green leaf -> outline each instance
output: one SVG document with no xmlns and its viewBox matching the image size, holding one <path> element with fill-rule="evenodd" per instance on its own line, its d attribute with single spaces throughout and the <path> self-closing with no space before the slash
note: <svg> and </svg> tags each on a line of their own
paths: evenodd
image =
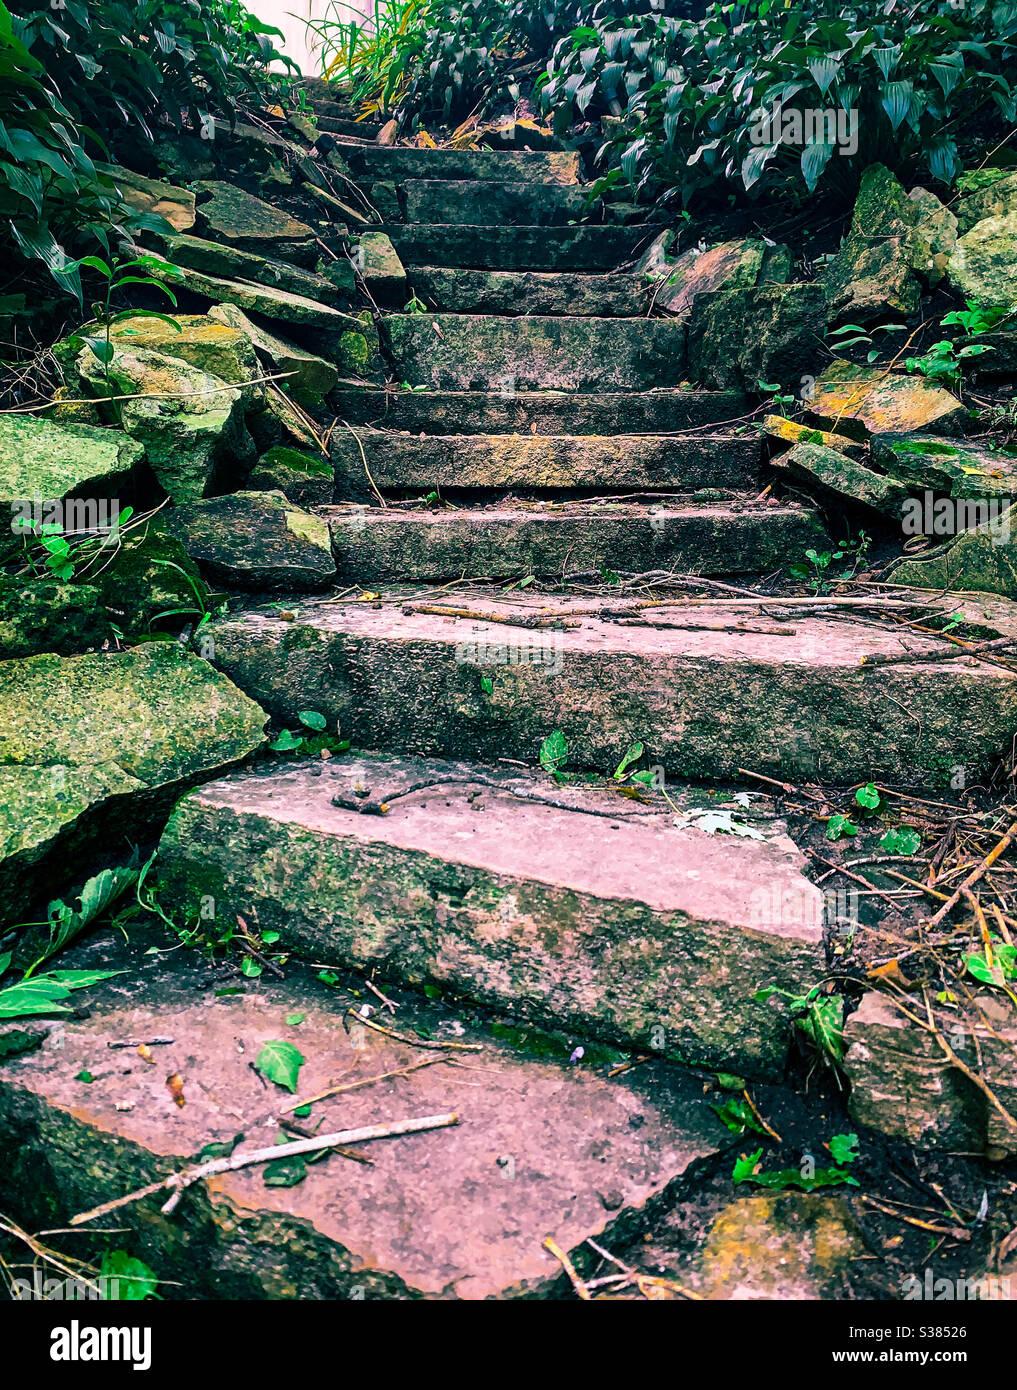
<svg viewBox="0 0 1017 1390">
<path fill-rule="evenodd" d="M 629 746 L 614 773 L 614 780 L 621 780 L 629 766 L 636 762 L 643 756 L 644 746 L 641 742 L 635 742 Z"/>
<path fill-rule="evenodd" d="M 834 815 L 828 820 L 826 831 L 826 840 L 835 841 L 842 837 L 851 837 L 857 833 L 857 828 L 846 815 Z"/>
<path fill-rule="evenodd" d="M 306 1016 L 306 1012 L 294 1012 L 286 1015 L 285 1022 L 288 1026 L 297 1026 L 305 1020 Z"/>
<path fill-rule="evenodd" d="M 876 787 L 870 782 L 856 791 L 855 798 L 857 803 L 862 807 L 868 810 L 874 810 L 878 808 L 880 801 L 880 794 Z"/>
<path fill-rule="evenodd" d="M 324 731 L 327 726 L 327 722 L 324 716 L 317 712 L 310 710 L 298 712 L 298 718 L 301 723 L 307 727 L 319 732 Z"/>
<path fill-rule="evenodd" d="M 303 744 L 303 737 L 288 730 L 283 730 L 274 741 L 268 745 L 272 751 L 291 751 L 300 748 Z"/>
<path fill-rule="evenodd" d="M 262 1172 L 265 1185 L 270 1187 L 291 1188 L 305 1180 L 307 1170 L 304 1158 L 300 1155 L 295 1155 L 288 1158 L 277 1159 L 267 1164 Z"/>
<path fill-rule="evenodd" d="M 903 825 L 886 832 L 879 841 L 880 848 L 889 854 L 898 855 L 915 856 L 921 848 L 922 842 L 922 837 L 919 831 L 912 827 Z"/>
<path fill-rule="evenodd" d="M 493 680 L 488 677 L 481 677 L 481 688 L 482 692 L 488 695 L 493 694 L 494 685 Z"/>
<path fill-rule="evenodd" d="M 732 1174 L 732 1179 L 735 1184 L 749 1180 L 762 1157 L 763 1150 L 761 1146 L 753 1154 L 746 1156 L 740 1156 L 736 1161 Z"/>
<path fill-rule="evenodd" d="M 297 1048 L 289 1042 L 278 1040 L 273 1040 L 264 1044 L 255 1063 L 256 1069 L 269 1080 L 287 1089 L 292 1093 L 296 1093 L 299 1071 L 305 1060 Z"/>
<path fill-rule="evenodd" d="M 835 1163 L 839 1165 L 845 1165 L 853 1163 L 859 1155 L 859 1142 L 858 1135 L 854 1133 L 845 1133 L 832 1136 L 828 1146 Z"/>
<path fill-rule="evenodd" d="M 104 1291 L 104 1298 L 122 1301 L 140 1301 L 156 1296 L 158 1279 L 153 1270 L 142 1261 L 121 1250 L 103 1252 L 100 1270 L 101 1286 Z"/>
<path fill-rule="evenodd" d="M 561 730 L 557 730 L 545 738 L 540 746 L 539 760 L 543 769 L 550 773 L 554 773 L 564 764 L 568 757 L 568 744 Z"/>
</svg>

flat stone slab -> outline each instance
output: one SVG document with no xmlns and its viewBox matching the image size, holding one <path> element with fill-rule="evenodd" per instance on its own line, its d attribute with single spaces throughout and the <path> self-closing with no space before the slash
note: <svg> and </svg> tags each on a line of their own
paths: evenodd
<svg viewBox="0 0 1017 1390">
<path fill-rule="evenodd" d="M 960 432 L 966 417 L 966 409 L 952 393 L 923 377 L 898 373 L 888 374 L 881 369 L 861 367 L 838 359 L 829 365 L 815 383 L 814 394 L 809 403 L 809 412 L 823 427 L 863 440 L 878 434 L 944 433 L 952 435 Z"/>
<path fill-rule="evenodd" d="M 554 1294 L 564 1285 L 560 1264 L 542 1246 L 548 1235 L 582 1262 L 585 1239 L 611 1242 L 647 1223 L 678 1177 L 731 1142 L 703 1096 L 701 1080 L 657 1060 L 610 1080 L 607 1066 L 561 1064 L 522 1056 L 446 1009 L 401 1000 L 390 1026 L 410 1037 L 419 1028 L 438 1041 L 480 1041 L 479 1053 L 435 1053 L 395 1041 L 343 1017 L 353 998 L 302 973 L 246 985 L 247 993 L 213 993 L 216 976 L 176 958 L 172 969 L 107 942 L 75 964 L 129 972 L 87 992 L 91 1018 L 59 1024 L 35 1051 L 10 1059 L 0 1070 L 0 1128 L 5 1156 L 0 1185 L 5 1210 L 25 1220 L 29 1229 L 76 1214 L 186 1166 L 210 1143 L 230 1145 L 242 1133 L 235 1154 L 272 1145 L 281 1134 L 277 1115 L 295 1099 L 411 1067 L 419 1069 L 320 1101 L 302 1124 L 328 1132 L 450 1113 L 459 1114 L 459 1125 L 351 1146 L 367 1163 L 332 1154 L 307 1166 L 304 1180 L 292 1187 L 266 1186 L 264 1165 L 221 1175 L 189 1189 L 173 1216 L 161 1216 L 157 1196 L 116 1212 L 121 1241 L 166 1280 L 182 1280 L 189 1297 L 276 1299 L 481 1299 Z M 252 1066 L 266 1041 L 291 1041 L 303 1057 L 297 1096 L 259 1078 Z M 108 1043 L 159 1035 L 175 1041 L 152 1050 L 157 1067 Z M 176 1106 L 165 1078 L 182 1077 L 184 1106 Z M 463 1065 L 418 1064 L 444 1054 Z M 85 1069 L 96 1078 L 88 1085 L 75 1078 Z"/>
<path fill-rule="evenodd" d="M 749 409 L 745 398 L 736 392 L 710 392 L 683 388 L 646 390 L 638 392 L 600 391 L 582 394 L 559 391 L 415 391 L 408 389 L 341 388 L 334 398 L 340 417 L 352 424 L 372 424 L 381 428 L 428 435 L 482 434 L 607 435 L 614 433 L 659 434 L 715 424 L 735 423 Z"/>
<path fill-rule="evenodd" d="M 551 782 L 474 764 L 361 757 L 260 777 L 253 774 L 207 785 L 176 808 L 159 850 L 161 891 L 191 919 L 204 899 L 231 921 L 236 913 L 282 933 L 281 944 L 315 960 L 381 971 L 408 984 L 427 981 L 532 1019 L 726 1071 L 782 1076 L 791 1033 L 786 1012 L 751 999 L 754 991 L 773 984 L 797 996 L 818 983 L 824 970 L 822 892 L 802 876 L 803 857 L 786 835 L 755 829 L 756 839 L 676 827 L 674 813 L 659 795 L 653 811 L 627 800 L 613 786 L 561 795 Z"/>
<path fill-rule="evenodd" d="M 535 318 L 517 319 L 483 315 L 415 314 L 387 316 L 380 321 L 381 340 L 395 375 L 411 384 L 447 391 L 501 390 L 506 393 L 547 388 L 565 391 L 634 390 L 650 386 L 676 386 L 681 381 L 684 356 L 684 327 L 662 319 Z"/>
<path fill-rule="evenodd" d="M 167 516 L 167 526 L 178 537 L 189 555 L 207 569 L 215 579 L 255 592 L 282 590 L 321 590 L 330 587 L 336 574 L 327 525 L 319 518 L 290 503 L 279 490 L 247 491 L 204 500 L 173 509 Z"/>
<path fill-rule="evenodd" d="M 405 266 L 432 265 L 510 270 L 552 270 L 607 271 L 632 260 L 653 235 L 653 228 L 622 226 L 544 226 L 468 225 L 450 223 L 442 224 L 389 224 L 384 227 Z"/>
<path fill-rule="evenodd" d="M 197 207 L 197 224 L 214 239 L 248 252 L 276 254 L 281 259 L 316 257 L 315 232 L 311 227 L 268 203 L 229 183 L 212 180 L 196 184 L 200 193 L 213 195 Z"/>
<path fill-rule="evenodd" d="M 623 273 L 584 274 L 580 272 L 496 271 L 431 267 L 414 267 L 412 274 L 413 291 L 433 311 L 473 314 L 619 317 L 645 314 L 650 294 L 634 275 Z"/>
<path fill-rule="evenodd" d="M 195 197 L 193 192 L 159 180 L 151 179 L 120 167 L 96 162 L 96 167 L 99 172 L 112 178 L 119 189 L 126 204 L 136 212 L 163 217 L 175 231 L 185 233 L 195 224 Z"/>
<path fill-rule="evenodd" d="M 788 556 L 822 544 L 826 535 L 814 514 L 800 507 L 755 505 L 745 500 L 740 503 L 643 506 L 631 504 L 522 506 L 422 511 L 360 506 L 327 508 L 318 512 L 329 524 L 339 574 L 355 581 L 441 581 L 466 576 L 474 578 L 549 576 L 601 568 L 638 573 L 656 570 L 703 574 L 768 573 L 782 566 Z"/>
<path fill-rule="evenodd" d="M 144 447 L 121 430 L 74 424 L 61 424 L 31 415 L 0 415 L 0 505 L 7 514 L 3 519 L 6 526 L 23 512 L 11 510 L 16 502 L 31 503 L 35 497 L 59 499 L 72 495 L 87 499 L 115 497 L 118 490 L 128 488 L 133 467 L 144 458 Z"/>
<path fill-rule="evenodd" d="M 623 599 L 559 599 L 538 595 L 493 600 L 482 590 L 463 589 L 429 602 L 414 590 L 389 589 L 373 601 L 328 600 L 303 603 L 294 622 L 255 608 L 214 624 L 217 662 L 240 686 L 285 720 L 308 708 L 322 713 L 359 747 L 482 759 L 519 758 L 534 767 L 542 740 L 559 728 L 568 740 L 570 766 L 612 772 L 629 743 L 639 740 L 671 775 L 714 783 L 746 769 L 783 779 L 850 783 L 872 778 L 910 785 L 946 784 L 958 764 L 972 777 L 987 773 L 1010 747 L 1017 714 L 1017 679 L 997 665 L 906 660 L 955 648 L 907 629 L 905 646 L 898 629 L 795 612 L 786 632 L 757 609 L 680 603 L 647 615 Z M 444 603 L 474 616 L 463 618 L 413 610 Z M 906 658 L 881 666 L 872 657 Z M 607 613 L 638 619 L 628 626 Z"/>
<path fill-rule="evenodd" d="M 181 790 L 194 780 L 240 761 L 263 742 L 264 713 L 208 664 L 172 643 L 148 643 L 127 651 L 67 657 L 45 654 L 0 664 L 0 921 L 24 921 L 32 899 L 74 873 L 80 860 L 102 843 L 106 851 L 151 828 Z"/>
<path fill-rule="evenodd" d="M 527 181 L 543 184 L 575 185 L 579 180 L 580 163 L 578 153 L 568 152 L 459 150 L 447 149 L 420 149 L 400 146 L 390 147 L 375 145 L 343 145 L 341 155 L 354 174 L 365 175 L 377 180 L 487 180 L 516 182 Z"/>
<path fill-rule="evenodd" d="M 406 223 L 449 224 L 454 223 L 475 224 L 479 211 L 487 223 L 532 226 L 581 222 L 588 209 L 588 189 L 577 186 L 559 186 L 529 182 L 492 181 L 478 184 L 472 181 L 426 179 L 406 181 L 402 190 L 404 215 Z"/>
<path fill-rule="evenodd" d="M 354 287 L 351 272 L 348 292 L 344 294 L 333 281 L 311 271 L 277 260 L 241 250 L 236 247 L 187 235 L 166 238 L 166 254 L 175 264 L 221 278 L 247 280 L 333 306 L 337 300 L 350 300 Z"/>
<path fill-rule="evenodd" d="M 755 436 L 695 434 L 685 438 L 619 435 L 605 436 L 474 435 L 414 437 L 402 434 L 345 430 L 334 432 L 332 452 L 338 498 L 356 500 L 365 490 L 364 456 L 378 489 L 430 492 L 435 486 L 451 491 L 511 489 L 542 493 L 576 490 L 664 489 L 688 492 L 701 487 L 749 488 L 759 476 L 760 444 Z"/>
<path fill-rule="evenodd" d="M 167 262 L 165 269 L 157 265 L 149 265 L 146 270 L 157 279 L 217 302 L 235 305 L 245 311 L 257 313 L 274 320 L 319 329 L 363 331 L 363 325 L 353 317 L 325 304 L 285 290 L 242 280 L 228 280 L 189 268 L 171 265 Z"/>
<path fill-rule="evenodd" d="M 886 995 L 870 991 L 847 1021 L 843 1032 L 848 1048 L 842 1067 L 850 1083 L 849 1110 L 855 1120 L 917 1147 L 983 1153 L 994 1161 L 1017 1156 L 1017 1078 L 1014 1067 L 1014 1052 L 1017 1047 L 1017 1014 L 1005 994 L 982 994 L 962 1017 L 955 1010 L 934 1009 L 936 1025 L 949 1047 L 969 1068 L 983 1077 L 1014 1122 L 1010 1125 L 959 1069 L 950 1065 L 936 1039 L 907 1019 Z"/>
</svg>

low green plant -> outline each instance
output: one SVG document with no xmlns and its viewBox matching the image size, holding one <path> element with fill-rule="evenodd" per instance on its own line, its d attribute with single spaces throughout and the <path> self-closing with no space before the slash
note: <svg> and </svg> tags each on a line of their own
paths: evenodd
<svg viewBox="0 0 1017 1390">
<path fill-rule="evenodd" d="M 822 994 L 817 986 L 801 997 L 776 987 L 768 987 L 754 993 L 752 997 L 756 1002 L 765 1002 L 776 995 L 788 1001 L 789 1012 L 795 1026 L 813 1045 L 822 1056 L 837 1064 L 843 1059 L 845 1048 L 843 1033 L 843 1000 L 837 995 Z"/>
<path fill-rule="evenodd" d="M 758 1170 L 764 1149 L 760 1148 L 752 1154 L 740 1157 L 736 1162 L 732 1174 L 732 1181 L 736 1184 L 746 1183 L 778 1190 L 798 1189 L 808 1191 L 843 1185 L 860 1186 L 858 1180 L 847 1169 L 858 1158 L 858 1139 L 856 1134 L 835 1134 L 828 1144 L 835 1166 L 817 1168 L 810 1156 L 806 1156 L 799 1168 L 791 1168 L 766 1172 Z"/>
<path fill-rule="evenodd" d="M 274 752 L 291 753 L 307 756 L 319 756 L 324 752 L 331 754 L 346 752 L 350 747 L 350 742 L 326 733 L 327 721 L 319 712 L 309 710 L 298 712 L 298 721 L 309 733 L 295 732 L 285 727 L 268 746 Z"/>
</svg>

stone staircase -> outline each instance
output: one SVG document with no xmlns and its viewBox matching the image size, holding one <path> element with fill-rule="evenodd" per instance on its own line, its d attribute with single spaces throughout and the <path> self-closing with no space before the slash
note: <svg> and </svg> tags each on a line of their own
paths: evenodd
<svg viewBox="0 0 1017 1390">
<path fill-rule="evenodd" d="M 271 1144 L 282 1103 L 251 1067 L 265 1039 L 289 1038 L 305 1059 L 295 1102 L 311 1096 L 313 1132 L 456 1112 L 460 1124 L 371 1146 L 370 1157 L 336 1153 L 288 1191 L 251 1169 L 218 1177 L 189 1197 L 178 1220 L 135 1205 L 116 1215 L 164 1278 L 183 1278 L 192 1297 L 544 1297 L 564 1287 L 548 1238 L 586 1268 L 593 1240 L 629 1240 L 704 1162 L 723 1157 L 735 1141 L 716 1119 L 692 1066 L 777 1081 L 791 1038 L 787 1001 L 825 980 L 823 899 L 793 841 L 744 793 L 716 788 L 747 779 L 925 782 L 960 763 L 975 777 L 1009 747 L 1017 706 L 1013 677 L 999 666 L 938 661 L 932 637 L 831 607 L 791 619 L 744 587 L 825 540 L 815 513 L 764 488 L 762 441 L 739 394 L 687 386 L 684 325 L 648 316 L 648 292 L 631 268 L 653 229 L 589 221 L 577 155 L 568 152 L 413 149 L 358 142 L 340 107 L 320 119 L 375 206 L 427 312 L 386 313 L 379 326 L 388 386 L 344 384 L 333 396 L 334 503 L 313 509 L 329 526 L 339 576 L 335 593 L 247 598 L 203 633 L 203 655 L 286 728 L 312 712 L 359 751 L 321 760 L 265 761 L 190 791 L 177 806 L 159 847 L 160 902 L 190 920 L 277 934 L 287 974 L 220 990 L 180 953 L 154 961 L 108 937 L 70 953 L 75 966 L 128 971 L 96 989 L 88 1018 L 66 1020 L 57 1042 L 8 1061 L 0 1077 L 0 1121 L 14 1155 L 0 1188 L 23 1193 L 42 1164 L 64 1217 L 166 1174 L 209 1143 Z M 168 1033 L 155 1081 L 143 1062 L 100 1069 L 109 1046 Z M 619 578 L 671 574 L 689 599 L 650 606 Z M 654 772 L 652 792 L 613 774 L 635 743 Z M 177 1108 L 161 1077 L 182 1075 L 188 1103 Z M 541 1028 L 558 1038 L 557 1053 L 526 1050 Z M 84 1110 L 78 1083 L 89 1067 L 98 1074 Z"/>
</svg>

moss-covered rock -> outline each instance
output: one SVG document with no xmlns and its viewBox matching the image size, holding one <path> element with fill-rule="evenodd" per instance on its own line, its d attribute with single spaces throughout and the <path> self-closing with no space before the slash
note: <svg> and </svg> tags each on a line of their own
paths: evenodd
<svg viewBox="0 0 1017 1390">
<path fill-rule="evenodd" d="M 348 299 L 353 287 L 352 272 L 349 276 L 348 291 L 344 294 L 340 285 L 324 275 L 294 266 L 286 262 L 242 250 L 236 247 L 187 235 L 166 238 L 164 245 L 168 258 L 177 265 L 218 277 L 249 281 L 329 304 L 341 299 Z"/>
<path fill-rule="evenodd" d="M 688 353 L 690 377 L 702 384 L 718 389 L 759 390 L 760 381 L 798 388 L 803 377 L 815 373 L 818 345 L 824 332 L 826 303 L 822 287 L 812 284 L 769 284 L 750 288 L 702 293 L 696 298 L 688 328 Z"/>
<path fill-rule="evenodd" d="M 130 398 L 111 400 L 109 410 L 118 415 L 126 433 L 143 445 L 150 465 L 164 491 L 177 503 L 200 497 L 228 477 L 237 464 L 250 459 L 253 447 L 245 429 L 241 392 L 208 373 L 165 354 L 143 348 L 116 349 L 109 367 L 109 382 L 103 365 L 88 347 L 77 356 L 77 371 L 97 396 L 109 390 L 115 398 L 125 394 Z"/>
<path fill-rule="evenodd" d="M 311 590 L 328 588 L 336 576 L 328 525 L 316 516 L 292 505 L 281 492 L 251 492 L 204 500 L 173 511 L 167 522 L 194 560 L 198 560 L 214 577 L 250 590 Z"/>
<path fill-rule="evenodd" d="M 865 446 L 858 441 L 844 435 L 811 427 L 784 416 L 770 415 L 764 418 L 764 429 L 770 437 L 793 445 L 801 443 L 819 445 L 836 450 L 854 457 L 861 457 L 865 451 Z"/>
<path fill-rule="evenodd" d="M 655 286 L 653 301 L 656 308 L 683 321 L 689 320 L 695 299 L 701 293 L 725 289 L 747 288 L 755 285 L 763 267 L 766 244 L 761 240 L 746 238 L 721 243 L 703 251 L 693 247 L 674 258 L 669 253 L 676 236 L 674 232 L 666 231 L 659 235 L 636 264 L 635 273 Z"/>
<path fill-rule="evenodd" d="M 923 274 L 930 286 L 939 283 L 945 274 L 947 263 L 956 246 L 958 231 L 958 218 L 934 193 L 921 187 L 914 187 L 909 194 L 909 199 L 914 202 L 918 210 L 916 229 L 919 236 L 929 247 L 929 260 Z"/>
<path fill-rule="evenodd" d="M 266 451 L 253 468 L 246 485 L 248 490 L 256 491 L 265 490 L 282 492 L 288 500 L 303 507 L 328 504 L 332 499 L 334 488 L 334 474 L 332 466 L 322 458 L 303 451 L 282 446 L 277 446 Z"/>
<path fill-rule="evenodd" d="M 377 303 L 402 308 L 408 296 L 406 271 L 389 237 L 382 232 L 366 232 L 361 234 L 358 243 L 358 257 L 359 267 L 369 293 Z"/>
<path fill-rule="evenodd" d="M 179 633 L 187 624 L 199 621 L 207 605 L 207 590 L 196 566 L 162 519 L 153 519 L 123 532 L 115 557 L 108 563 L 97 568 L 95 576 L 108 617 L 125 637 L 132 639 L 158 628 Z"/>
<path fill-rule="evenodd" d="M 797 480 L 807 482 L 827 494 L 861 503 L 888 516 L 899 517 L 908 490 L 903 484 L 882 475 L 836 449 L 817 444 L 802 442 L 773 462 L 775 467 Z"/>
<path fill-rule="evenodd" d="M 932 431 L 948 434 L 959 433 L 966 412 L 960 401 L 948 391 L 923 377 L 858 366 L 843 359 L 830 364 L 816 380 L 809 406 L 810 415 L 823 427 L 863 440 L 880 433 L 907 434 Z"/>
<path fill-rule="evenodd" d="M 52 579 L 20 579 L 0 578 L 0 661 L 45 652 L 74 653 L 99 644 L 113 635 L 102 608 L 100 591 L 92 585 L 62 583 Z"/>
<path fill-rule="evenodd" d="M 885 434 L 876 436 L 872 442 L 872 458 L 882 471 L 892 474 L 916 489 L 928 489 L 957 498 L 1009 498 L 1017 496 L 1017 454 L 989 449 L 961 438 L 952 439 L 934 436 Z"/>
<path fill-rule="evenodd" d="M 262 743 L 265 714 L 206 661 L 185 654 L 176 643 L 149 643 L 131 651 L 66 657 L 48 654 L 0 662 L 0 921 L 25 920 L 32 902 L 75 874 L 100 841 L 108 848 L 127 848 L 125 838 L 150 834 L 181 790 L 200 777 L 240 761 Z"/>
<path fill-rule="evenodd" d="M 302 265 L 311 266 L 318 257 L 314 229 L 279 209 L 230 184 L 219 181 L 205 181 L 197 185 L 199 197 L 205 197 L 197 209 L 198 226 L 214 239 L 248 252 L 267 254 Z"/>
<path fill-rule="evenodd" d="M 965 530 L 946 546 L 927 558 L 908 558 L 891 572 L 894 583 L 942 591 L 990 593 L 1012 599 L 1017 598 L 1017 537 L 1014 533 L 1017 517 L 1006 510 L 972 529 Z M 988 511 L 988 505 L 983 503 L 983 510 Z"/>
<path fill-rule="evenodd" d="M 959 201 L 957 209 L 958 224 L 962 234 L 967 233 L 979 222 L 987 218 L 1002 216 L 1017 212 L 1017 172 L 1005 169 L 987 169 L 960 176 L 958 186 L 964 194 Z"/>
<path fill-rule="evenodd" d="M 148 178 L 118 166 L 97 164 L 97 169 L 111 178 L 129 207 L 138 213 L 153 215 L 164 218 L 177 232 L 187 232 L 195 223 L 195 196 L 193 192 L 160 180 Z"/>
<path fill-rule="evenodd" d="M 120 320 L 111 328 L 111 341 L 115 347 L 127 350 L 138 348 L 158 352 L 187 363 L 230 385 L 242 388 L 243 399 L 248 403 L 260 401 L 264 388 L 248 384 L 261 374 L 253 345 L 242 331 L 213 316 L 180 314 L 172 317 L 170 321 L 141 315 Z"/>
<path fill-rule="evenodd" d="M 975 224 L 967 233 L 960 237 L 948 263 L 947 273 L 951 284 L 967 298 L 975 300 L 984 308 L 999 307 L 1011 310 L 1017 303 L 1017 210 L 1004 215 L 988 217 Z"/>
<path fill-rule="evenodd" d="M 297 399 L 310 398 L 320 406 L 320 398 L 337 384 L 338 372 L 334 365 L 313 353 L 253 323 L 241 309 L 234 305 L 225 304 L 212 307 L 209 316 L 243 336 L 273 373 L 287 373 L 286 388 L 297 394 Z"/>
<path fill-rule="evenodd" d="M 825 269 L 822 280 L 829 301 L 828 322 L 867 322 L 893 314 L 908 315 L 918 307 L 921 291 L 917 271 L 928 269 L 931 257 L 929 243 L 916 231 L 918 208 L 893 174 L 879 163 L 864 170 L 850 230 L 839 252 Z"/>
<path fill-rule="evenodd" d="M 31 416 L 7 414 L 0 416 L 0 506 L 9 514 L 11 504 L 19 499 L 62 498 L 70 496 L 111 498 L 131 487 L 133 468 L 144 458 L 143 444 L 118 429 L 97 428 L 81 424 L 57 423 Z"/>
</svg>

